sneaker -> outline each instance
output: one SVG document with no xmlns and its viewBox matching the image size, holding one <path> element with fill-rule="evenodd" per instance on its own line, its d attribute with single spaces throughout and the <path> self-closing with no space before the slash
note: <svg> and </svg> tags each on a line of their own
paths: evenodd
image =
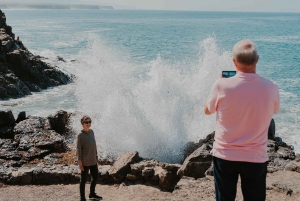
<svg viewBox="0 0 300 201">
<path fill-rule="evenodd" d="M 80 201 L 86 201 L 86 198 L 80 198 Z"/>
<path fill-rule="evenodd" d="M 91 199 L 102 199 L 102 197 L 97 195 L 98 194 L 93 193 L 95 194 L 90 194 L 89 197 Z"/>
</svg>

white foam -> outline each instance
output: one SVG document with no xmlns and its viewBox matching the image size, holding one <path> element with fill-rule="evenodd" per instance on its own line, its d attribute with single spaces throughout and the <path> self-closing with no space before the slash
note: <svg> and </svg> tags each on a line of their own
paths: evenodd
<svg viewBox="0 0 300 201">
<path fill-rule="evenodd" d="M 79 64 L 76 68 L 77 72 L 76 89 L 76 95 L 78 103 L 78 110 L 93 117 L 93 128 L 96 134 L 103 156 L 111 154 L 116 155 L 122 152 L 136 150 L 144 157 L 155 158 L 162 161 L 173 162 L 178 162 L 181 157 L 180 150 L 187 141 L 196 141 L 205 136 L 214 130 L 214 117 L 205 117 L 203 113 L 203 104 L 214 81 L 220 76 L 221 70 L 230 65 L 231 55 L 227 52 L 220 52 L 220 48 L 217 47 L 215 38 L 208 38 L 200 43 L 199 61 L 197 65 L 191 66 L 172 66 L 167 63 L 159 56 L 150 63 L 135 65 L 129 60 L 122 60 L 129 57 L 105 46 L 97 36 L 92 36 L 87 49 L 82 51 Z M 73 125 L 79 130 L 81 124 L 77 121 Z M 142 72 L 140 76 L 136 76 L 136 72 Z"/>
</svg>

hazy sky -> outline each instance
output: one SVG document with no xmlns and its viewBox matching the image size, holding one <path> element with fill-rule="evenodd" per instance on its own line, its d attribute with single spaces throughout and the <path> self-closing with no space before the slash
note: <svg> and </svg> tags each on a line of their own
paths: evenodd
<svg viewBox="0 0 300 201">
<path fill-rule="evenodd" d="M 16 0 L 0 0 L 0 2 L 30 2 L 51 3 L 70 4 L 70 3 L 110 5 L 122 8 L 122 6 L 130 8 L 142 9 L 159 10 L 189 10 L 212 11 L 255 11 L 262 12 L 260 11 L 271 12 L 300 12 L 300 0 L 28 0 L 24 1 Z"/>
</svg>

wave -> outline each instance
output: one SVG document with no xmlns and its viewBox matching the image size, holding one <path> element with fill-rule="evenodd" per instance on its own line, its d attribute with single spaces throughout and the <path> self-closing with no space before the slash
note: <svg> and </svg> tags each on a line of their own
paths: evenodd
<svg viewBox="0 0 300 201">
<path fill-rule="evenodd" d="M 170 64 L 158 55 L 156 59 L 148 63 L 137 64 L 121 52 L 117 52 L 114 48 L 106 47 L 98 36 L 91 36 L 87 49 L 82 51 L 79 58 L 81 62 L 75 67 L 77 76 L 75 93 L 78 103 L 77 110 L 91 116 L 93 120 L 93 128 L 96 134 L 98 144 L 103 156 L 114 155 L 127 151 L 138 150 L 141 156 L 156 159 L 167 162 L 179 162 L 182 156 L 180 151 L 185 143 L 189 141 L 196 141 L 205 136 L 214 130 L 214 117 L 206 117 L 203 113 L 203 104 L 213 83 L 219 76 L 222 69 L 231 64 L 231 56 L 229 52 L 221 52 L 216 42 L 216 38 L 210 37 L 200 42 L 199 62 L 190 62 L 190 66 L 178 64 Z M 79 120 L 82 113 L 74 119 L 73 126 L 80 130 Z"/>
</svg>

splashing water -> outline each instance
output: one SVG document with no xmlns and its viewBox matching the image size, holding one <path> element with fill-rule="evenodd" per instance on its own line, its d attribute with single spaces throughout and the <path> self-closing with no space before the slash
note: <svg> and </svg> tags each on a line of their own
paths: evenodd
<svg viewBox="0 0 300 201">
<path fill-rule="evenodd" d="M 131 62 L 123 59 L 111 49 L 102 44 L 99 38 L 93 37 L 89 43 L 90 48 L 81 52 L 79 61 L 84 61 L 76 65 L 77 76 L 75 93 L 78 103 L 78 110 L 91 116 L 98 146 L 102 153 L 102 156 L 113 155 L 128 151 L 138 151 L 142 157 L 155 158 L 161 161 L 170 162 L 179 162 L 182 156 L 181 149 L 187 141 L 197 141 L 214 130 L 214 117 L 205 117 L 203 113 L 203 104 L 214 81 L 219 77 L 221 70 L 231 65 L 229 52 L 220 52 L 216 44 L 216 39 L 209 37 L 200 43 L 199 63 L 195 64 L 180 64 L 169 65 L 159 56 L 149 63 L 141 65 L 135 65 Z M 75 116 L 73 126 L 80 130 L 79 121 L 81 114 Z"/>
</svg>

